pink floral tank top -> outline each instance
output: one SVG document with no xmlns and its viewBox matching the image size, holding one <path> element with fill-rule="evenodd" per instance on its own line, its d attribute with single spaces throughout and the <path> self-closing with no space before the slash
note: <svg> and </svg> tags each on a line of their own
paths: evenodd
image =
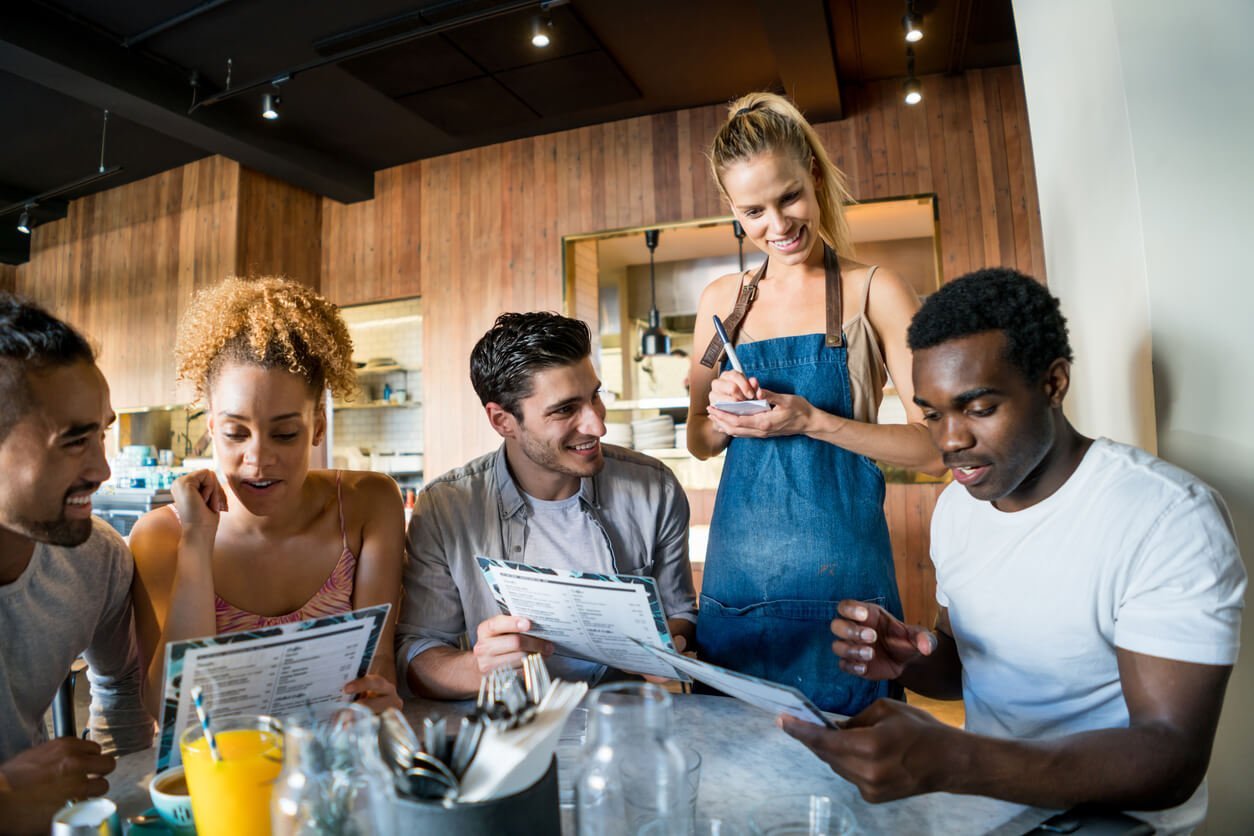
<svg viewBox="0 0 1254 836">
<path fill-rule="evenodd" d="M 216 632 L 220 634 L 257 629 L 351 611 L 357 557 L 348 546 L 342 501 L 341 472 L 337 471 L 336 476 L 337 499 L 343 548 L 339 560 L 323 584 L 306 603 L 296 610 L 285 614 L 268 616 L 243 610 L 228 602 L 215 593 L 215 610 Z"/>
</svg>

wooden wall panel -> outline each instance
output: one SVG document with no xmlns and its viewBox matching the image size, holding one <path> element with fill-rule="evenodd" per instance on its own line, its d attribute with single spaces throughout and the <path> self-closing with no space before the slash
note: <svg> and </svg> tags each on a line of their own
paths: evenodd
<svg viewBox="0 0 1254 836">
<path fill-rule="evenodd" d="M 281 275 L 314 287 L 320 288 L 322 227 L 321 218 L 322 199 L 312 193 L 252 170 L 240 168 L 239 199 L 236 215 L 237 235 L 235 274 L 241 276 Z"/>
<path fill-rule="evenodd" d="M 436 475 L 494 446 L 498 441 L 481 419 L 467 379 L 466 358 L 475 342 L 501 310 L 556 309 L 563 305 L 562 236 L 720 215 L 726 211 L 708 169 L 704 150 L 726 115 L 722 107 L 712 106 L 592 126 L 412 163 L 378 173 L 374 200 L 348 207 L 326 200 L 323 207 L 322 288 L 341 305 L 419 293 L 424 297 L 427 409 L 424 414 L 429 474 Z M 846 120 L 816 126 L 835 161 L 847 173 L 853 195 L 863 200 L 935 192 L 940 216 L 943 279 L 948 280 L 982 266 L 1005 263 L 1043 278 L 1039 215 L 1019 68 L 1011 67 L 924 78 L 925 102 L 912 108 L 900 101 L 900 84 L 889 81 L 849 90 Z M 576 297 L 570 309 L 585 313 Z"/>
<path fill-rule="evenodd" d="M 0 264 L 0 291 L 15 292 L 17 284 L 19 267 L 16 265 Z"/>
<path fill-rule="evenodd" d="M 173 403 L 187 398 L 175 389 L 172 349 L 178 318 L 192 292 L 234 272 L 236 245 L 236 211 L 240 170 L 237 163 L 216 156 L 72 202 L 67 217 L 34 229 L 31 260 L 19 271 L 17 289 L 83 330 L 99 348 L 100 365 L 110 383 L 114 408 Z"/>
<path fill-rule="evenodd" d="M 939 608 L 935 599 L 935 570 L 930 558 L 930 520 L 937 500 L 945 484 L 909 484 L 889 483 L 886 487 L 885 512 L 892 544 L 895 569 L 905 617 L 908 623 L 930 626 L 934 624 Z"/>
</svg>

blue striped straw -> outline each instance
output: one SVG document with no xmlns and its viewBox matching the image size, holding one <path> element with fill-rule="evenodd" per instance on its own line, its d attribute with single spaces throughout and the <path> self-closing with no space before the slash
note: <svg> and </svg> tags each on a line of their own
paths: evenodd
<svg viewBox="0 0 1254 836">
<path fill-rule="evenodd" d="M 203 695 L 203 689 L 199 686 L 194 686 L 191 692 L 194 706 L 202 728 L 204 737 L 208 744 L 213 761 L 218 762 L 222 760 L 220 753 L 217 746 L 215 737 L 211 729 L 209 716 L 204 704 Z"/>
</svg>

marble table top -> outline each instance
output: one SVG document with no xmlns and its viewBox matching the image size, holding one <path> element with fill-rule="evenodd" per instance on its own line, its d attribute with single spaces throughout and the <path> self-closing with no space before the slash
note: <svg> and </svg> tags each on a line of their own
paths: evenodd
<svg viewBox="0 0 1254 836">
<path fill-rule="evenodd" d="M 674 695 L 674 733 L 679 743 L 695 748 L 702 756 L 697 815 L 729 820 L 746 829 L 751 811 L 766 799 L 783 794 L 823 794 L 851 808 L 864 834 L 903 833 L 931 836 L 950 834 L 987 834 L 1003 836 L 1026 833 L 1055 812 L 982 797 L 937 793 L 876 805 L 863 801 L 853 785 L 838 776 L 806 748 L 775 727 L 773 715 L 726 697 L 698 695 Z M 153 773 L 154 752 L 147 750 L 122 757 L 110 778 L 110 794 L 125 819 L 150 807 L 146 786 Z M 471 702 L 443 703 L 413 699 L 404 706 L 407 717 L 417 722 L 429 714 L 442 716 L 469 713 Z M 569 785 L 575 757 L 559 757 L 559 771 L 563 785 Z M 574 833 L 572 812 L 563 810 L 563 833 Z"/>
</svg>

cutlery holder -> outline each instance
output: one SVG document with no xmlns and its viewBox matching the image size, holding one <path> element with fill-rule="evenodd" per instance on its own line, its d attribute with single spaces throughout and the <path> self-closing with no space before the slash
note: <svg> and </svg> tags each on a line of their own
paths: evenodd
<svg viewBox="0 0 1254 836">
<path fill-rule="evenodd" d="M 507 797 L 474 803 L 454 803 L 447 806 L 439 802 L 426 802 L 399 797 L 396 803 L 397 836 L 420 836 L 437 833 L 447 836 L 477 836 L 488 833 L 498 836 L 529 836 L 533 834 L 561 834 L 557 764 L 554 757 L 546 773 L 531 787 Z"/>
</svg>

